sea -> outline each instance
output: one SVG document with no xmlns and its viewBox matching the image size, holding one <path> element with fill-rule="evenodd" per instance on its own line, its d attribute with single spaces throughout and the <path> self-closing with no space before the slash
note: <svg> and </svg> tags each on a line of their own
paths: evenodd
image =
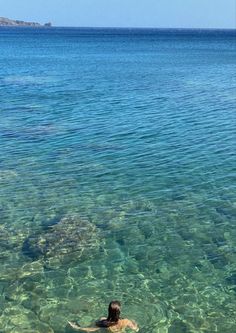
<svg viewBox="0 0 236 333">
<path fill-rule="evenodd" d="M 107 306 L 111 300 L 119 300 L 122 305 L 122 316 L 137 321 L 141 333 L 236 333 L 236 95 L 236 30 L 208 30 L 49 28 L 14 28 L 0 27 L 0 333 L 57 333 L 74 332 L 68 327 L 67 320 L 74 321 L 85 328 L 107 313 Z"/>
</svg>

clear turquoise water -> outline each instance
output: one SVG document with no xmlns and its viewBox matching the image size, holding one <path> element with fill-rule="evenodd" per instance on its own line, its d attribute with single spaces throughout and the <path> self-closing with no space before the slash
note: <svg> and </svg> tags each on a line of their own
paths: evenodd
<svg viewBox="0 0 236 333">
<path fill-rule="evenodd" d="M 104 30 L 100 29 L 0 29 L 0 316 L 0 331 L 6 333 L 55 333 L 70 332 L 66 325 L 67 320 L 79 320 L 80 324 L 87 325 L 94 319 L 105 314 L 108 302 L 116 297 L 123 303 L 123 315 L 135 319 L 140 325 L 140 332 L 157 333 L 231 333 L 236 331 L 236 239 L 235 144 L 236 56 L 235 31 Z"/>
</svg>

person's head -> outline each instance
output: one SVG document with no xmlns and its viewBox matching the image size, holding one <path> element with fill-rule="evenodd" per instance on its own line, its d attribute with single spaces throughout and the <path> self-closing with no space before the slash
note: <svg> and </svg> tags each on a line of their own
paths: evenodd
<svg viewBox="0 0 236 333">
<path fill-rule="evenodd" d="M 116 323 L 118 322 L 120 318 L 121 304 L 119 301 L 111 301 L 108 308 L 108 314 L 107 321 L 114 323 Z"/>
</svg>

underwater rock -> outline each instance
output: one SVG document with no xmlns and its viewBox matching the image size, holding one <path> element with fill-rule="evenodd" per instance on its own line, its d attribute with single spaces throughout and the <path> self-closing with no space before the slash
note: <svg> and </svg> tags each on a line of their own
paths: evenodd
<svg viewBox="0 0 236 333">
<path fill-rule="evenodd" d="M 228 284 L 235 287 L 235 291 L 236 289 L 236 272 L 232 272 L 231 275 L 226 278 L 226 280 L 227 284 Z"/>
<path fill-rule="evenodd" d="M 13 178 L 17 177 L 18 175 L 15 171 L 9 170 L 0 170 L 0 181 L 8 181 L 12 179 Z"/>
<path fill-rule="evenodd" d="M 4 328 L 0 332 L 11 333 L 54 333 L 54 330 L 46 323 L 40 320 L 35 313 L 28 309 L 26 309 L 21 305 L 9 304 L 5 309 L 0 319 L 1 325 L 1 329 Z"/>
<path fill-rule="evenodd" d="M 48 228 L 42 233 L 29 236 L 25 241 L 23 247 L 23 252 L 34 260 L 43 259 L 48 267 L 56 267 L 61 265 L 59 264 L 69 264 L 73 261 L 78 261 L 78 258 L 90 256 L 96 252 L 100 248 L 101 242 L 99 235 L 99 231 L 95 225 L 88 221 L 84 220 L 77 216 L 67 216 L 63 218 L 56 224 Z"/>
<path fill-rule="evenodd" d="M 6 267 L 4 266 L 1 272 L 0 278 L 0 282 L 5 281 L 9 282 L 13 280 L 17 280 L 18 281 L 29 277 L 31 278 L 40 274 L 43 272 L 43 266 L 40 262 L 36 262 L 36 263 L 38 267 L 32 263 L 31 264 L 27 264 L 21 267 L 13 268 Z"/>
<path fill-rule="evenodd" d="M 11 140 L 38 141 L 44 140 L 48 137 L 54 135 L 58 133 L 58 128 L 52 123 L 46 123 L 39 125 L 30 127 L 16 128 L 0 128 L 0 137 Z M 0 169 L 0 181 L 2 177 L 4 180 L 6 177 L 11 178 L 15 176 L 16 178 L 17 174 L 17 173 L 13 171 L 9 170 L 5 170 L 1 171 Z"/>
<path fill-rule="evenodd" d="M 169 326 L 168 333 L 186 333 L 190 332 L 186 324 L 182 321 L 178 319 L 176 319 L 172 324 L 170 328 Z"/>
<path fill-rule="evenodd" d="M 22 243 L 23 239 L 26 237 L 19 231 L 17 235 L 16 232 L 9 228 L 8 227 L 7 229 L 5 225 L 0 225 L 0 251 L 1 269 L 0 280 L 1 280 L 4 274 L 5 269 L 9 264 L 12 260 L 16 259 L 16 262 L 19 262 L 19 258 L 17 255 L 17 251 L 21 251 Z"/>
<path fill-rule="evenodd" d="M 9 249 L 10 245 L 9 246 L 10 233 L 6 230 L 5 226 L 1 225 L 0 226 L 0 246 L 2 251 L 3 247 L 5 249 Z M 2 254 L 3 253 L 1 253 L 0 258 Z"/>
</svg>

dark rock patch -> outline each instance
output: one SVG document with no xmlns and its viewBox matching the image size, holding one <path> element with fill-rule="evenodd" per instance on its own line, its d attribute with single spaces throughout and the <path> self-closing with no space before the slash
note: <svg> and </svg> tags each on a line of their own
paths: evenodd
<svg viewBox="0 0 236 333">
<path fill-rule="evenodd" d="M 226 280 L 227 284 L 231 285 L 235 285 L 236 287 L 236 272 L 233 272 L 231 275 L 226 278 Z"/>
<path fill-rule="evenodd" d="M 30 235 L 24 242 L 22 249 L 23 253 L 28 256 L 33 260 L 44 260 L 48 267 L 53 267 L 62 264 L 68 263 L 79 260 L 79 259 L 92 256 L 95 252 L 99 251 L 102 241 L 102 240 L 99 234 L 99 229 L 89 221 L 82 219 L 77 216 L 66 216 L 60 220 L 57 224 L 54 224 L 46 229 L 42 230 L 42 232 Z"/>
<path fill-rule="evenodd" d="M 168 333 L 190 333 L 190 331 L 187 326 L 184 322 L 178 319 L 176 319 L 172 324 L 170 328 L 169 326 Z"/>
</svg>

